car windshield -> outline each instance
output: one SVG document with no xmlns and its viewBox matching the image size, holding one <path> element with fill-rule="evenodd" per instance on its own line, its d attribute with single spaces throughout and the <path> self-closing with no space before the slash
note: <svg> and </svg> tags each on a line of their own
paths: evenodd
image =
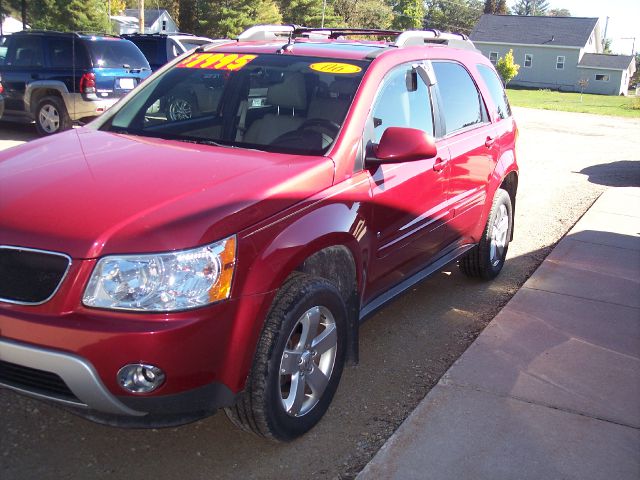
<svg viewBox="0 0 640 480">
<path fill-rule="evenodd" d="M 133 43 L 127 40 L 119 39 L 103 39 L 93 40 L 87 42 L 94 67 L 105 68 L 128 68 L 139 69 L 144 68 L 149 69 L 149 65 L 145 57 Z"/>
<path fill-rule="evenodd" d="M 338 61 L 334 59 L 272 54 L 256 55 L 208 52 L 192 54 L 158 77 L 143 85 L 141 89 L 98 127 L 103 130 L 191 142 L 249 148 L 275 152 L 312 155 L 320 155 L 326 152 L 337 136 L 368 63 L 363 61 Z"/>
</svg>

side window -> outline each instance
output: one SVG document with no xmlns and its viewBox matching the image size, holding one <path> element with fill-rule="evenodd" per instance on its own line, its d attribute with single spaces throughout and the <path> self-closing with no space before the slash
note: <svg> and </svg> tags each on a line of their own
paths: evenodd
<svg viewBox="0 0 640 480">
<path fill-rule="evenodd" d="M 446 126 L 446 133 L 448 134 L 483 122 L 485 118 L 484 109 L 481 98 L 476 86 L 467 70 L 458 63 L 450 62 L 433 62 L 437 80 L 437 85 L 442 103 L 442 113 Z"/>
<path fill-rule="evenodd" d="M 403 67 L 392 72 L 386 79 L 377 99 L 373 110 L 374 142 L 378 143 L 387 127 L 406 127 L 420 129 L 431 135 L 434 134 L 431 102 L 428 88 L 412 68 Z"/>
<path fill-rule="evenodd" d="M 494 103 L 496 105 L 498 117 L 504 119 L 511 116 L 511 110 L 506 93 L 498 76 L 492 69 L 485 65 L 478 65 L 477 68 L 487 87 Z"/>
<path fill-rule="evenodd" d="M 47 47 L 51 67 L 62 67 L 71 68 L 73 63 L 73 48 L 72 39 L 68 38 L 52 38 L 47 43 Z"/>
<path fill-rule="evenodd" d="M 0 65 L 4 65 L 7 53 L 7 49 L 8 49 L 7 45 L 8 41 L 7 37 L 0 37 Z"/>
<path fill-rule="evenodd" d="M 43 58 L 42 39 L 36 36 L 34 37 L 19 37 L 14 39 L 14 50 L 7 61 L 7 65 L 27 67 L 41 67 L 43 64 Z"/>
</svg>

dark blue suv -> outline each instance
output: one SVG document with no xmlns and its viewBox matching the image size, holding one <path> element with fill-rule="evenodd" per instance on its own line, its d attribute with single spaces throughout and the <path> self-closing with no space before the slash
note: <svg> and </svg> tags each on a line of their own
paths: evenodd
<svg viewBox="0 0 640 480">
<path fill-rule="evenodd" d="M 138 48 L 130 41 L 117 37 L 45 31 L 25 31 L 10 35 L 1 40 L 2 51 L 0 57 L 0 90 L 4 99 L 4 111 L 1 120 L 27 123 L 35 120 L 37 131 L 43 136 L 70 128 L 73 121 L 85 120 L 98 116 L 152 73 L 148 63 Z"/>
</svg>

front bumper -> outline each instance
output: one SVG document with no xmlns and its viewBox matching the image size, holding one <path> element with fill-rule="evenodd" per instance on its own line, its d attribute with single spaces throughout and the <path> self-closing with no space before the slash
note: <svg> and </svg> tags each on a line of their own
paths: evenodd
<svg viewBox="0 0 640 480">
<path fill-rule="evenodd" d="M 64 311 L 54 300 L 39 306 L 8 305 L 0 310 L 0 386 L 62 406 L 94 421 L 119 426 L 146 427 L 172 426 L 189 422 L 213 412 L 219 408 L 233 405 L 237 395 L 243 388 L 253 357 L 253 350 L 259 331 L 254 322 L 268 305 L 269 296 L 259 295 L 217 303 L 205 308 L 171 314 L 143 315 L 81 308 L 74 312 L 54 314 L 51 310 Z M 117 370 L 129 363 L 150 363 L 164 369 L 167 381 L 154 392 L 147 394 L 131 394 L 122 389 L 117 382 Z"/>
</svg>

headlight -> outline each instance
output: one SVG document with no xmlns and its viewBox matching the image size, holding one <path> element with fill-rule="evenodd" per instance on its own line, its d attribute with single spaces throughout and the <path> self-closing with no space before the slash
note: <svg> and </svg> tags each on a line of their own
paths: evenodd
<svg viewBox="0 0 640 480">
<path fill-rule="evenodd" d="M 166 253 L 142 255 L 124 255 L 108 256 L 99 260 L 93 272 L 83 297 L 83 304 L 89 307 L 143 311 L 169 311 L 182 310 L 200 307 L 229 297 L 235 263 L 236 249 L 236 238 L 233 236 L 215 243 L 194 249 Z"/>
</svg>

